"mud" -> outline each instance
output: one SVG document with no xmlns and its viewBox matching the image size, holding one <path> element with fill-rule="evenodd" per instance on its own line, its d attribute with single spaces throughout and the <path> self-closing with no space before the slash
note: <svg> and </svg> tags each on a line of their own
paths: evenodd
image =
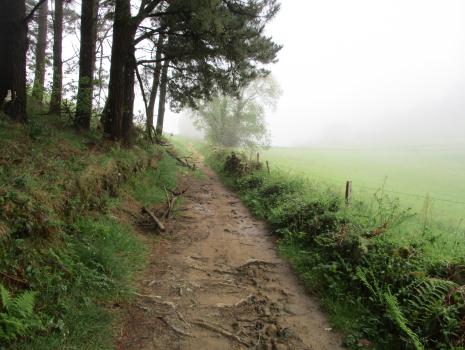
<svg viewBox="0 0 465 350">
<path fill-rule="evenodd" d="M 305 350 L 342 349 L 340 336 L 332 331 L 316 300 L 307 294 L 288 265 L 277 254 L 273 237 L 265 224 L 253 218 L 236 195 L 222 185 L 216 175 L 208 168 L 201 165 L 201 169 L 205 175 L 200 179 L 190 177 L 184 180 L 189 189 L 168 228 L 158 241 L 151 243 L 150 265 L 139 281 L 140 287 L 134 302 L 123 310 L 125 321 L 116 348 L 121 349 L 207 350 L 236 349 L 279 350 L 290 349 Z"/>
</svg>

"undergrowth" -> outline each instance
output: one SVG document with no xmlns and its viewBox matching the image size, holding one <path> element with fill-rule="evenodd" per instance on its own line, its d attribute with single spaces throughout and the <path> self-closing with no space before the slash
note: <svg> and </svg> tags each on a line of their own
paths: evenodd
<svg viewBox="0 0 465 350">
<path fill-rule="evenodd" d="M 112 209 L 120 205 L 122 195 L 130 195 L 144 205 L 150 205 L 164 200 L 163 187 L 175 187 L 176 164 L 157 147 L 140 142 L 133 149 L 126 149 L 104 141 L 97 133 L 76 134 L 68 121 L 52 116 L 32 118 L 27 126 L 17 125 L 0 116 L 0 233 L 0 349 L 112 349 L 114 340 L 113 327 L 119 305 L 130 297 L 133 275 L 145 265 L 146 249 L 131 227 L 120 222 L 112 213 Z"/>
<path fill-rule="evenodd" d="M 308 180 L 275 171 L 269 174 L 256 165 L 249 165 L 243 155 L 239 163 L 224 151 L 209 153 L 208 162 L 220 175 L 224 182 L 239 192 L 244 202 L 255 215 L 268 221 L 280 239 L 279 248 L 282 254 L 286 256 L 311 291 L 318 294 L 330 316 L 331 322 L 346 334 L 345 345 L 351 348 L 396 349 L 465 349 L 465 258 L 458 256 L 455 261 L 433 258 L 428 253 L 429 240 L 425 236 L 414 242 L 404 243 L 392 238 L 392 232 L 402 230 L 402 224 L 413 214 L 403 210 L 396 200 L 377 193 L 376 207 L 358 201 L 347 207 L 342 198 L 330 190 Z"/>
</svg>

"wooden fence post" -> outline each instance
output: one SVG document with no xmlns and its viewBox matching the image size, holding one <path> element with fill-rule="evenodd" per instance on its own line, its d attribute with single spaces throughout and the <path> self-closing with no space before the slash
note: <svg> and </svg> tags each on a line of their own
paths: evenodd
<svg viewBox="0 0 465 350">
<path fill-rule="evenodd" d="M 352 181 L 347 181 L 346 183 L 345 200 L 346 205 L 350 205 L 352 197 Z"/>
<path fill-rule="evenodd" d="M 268 160 L 267 159 L 266 163 L 268 174 L 270 174 L 270 169 Z"/>
</svg>

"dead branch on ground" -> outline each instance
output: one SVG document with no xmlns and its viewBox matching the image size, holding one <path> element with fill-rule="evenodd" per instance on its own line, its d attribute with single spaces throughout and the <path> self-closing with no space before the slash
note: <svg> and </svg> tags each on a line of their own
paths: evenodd
<svg viewBox="0 0 465 350">
<path fill-rule="evenodd" d="M 150 211 L 147 208 L 143 207 L 141 208 L 142 212 L 143 212 L 149 215 L 149 216 L 156 224 L 161 231 L 165 231 L 165 225 Z"/>
</svg>

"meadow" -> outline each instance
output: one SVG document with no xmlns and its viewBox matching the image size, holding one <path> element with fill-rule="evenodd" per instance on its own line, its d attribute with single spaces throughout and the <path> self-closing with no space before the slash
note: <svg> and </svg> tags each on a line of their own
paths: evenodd
<svg viewBox="0 0 465 350">
<path fill-rule="evenodd" d="M 353 191 L 352 197 L 354 201 L 375 202 L 375 193 L 379 196 L 381 192 L 392 200 L 397 200 L 402 208 L 411 212 L 413 216 L 408 222 L 410 234 L 418 234 L 427 226 L 431 227 L 443 242 L 451 243 L 454 250 L 459 249 L 465 241 L 465 147 L 428 147 L 354 149 L 320 148 L 293 148 L 275 147 L 260 153 L 261 160 L 268 160 L 271 168 L 291 174 L 304 176 L 317 183 L 326 185 L 344 197 L 346 180 L 352 181 Z"/>
</svg>

